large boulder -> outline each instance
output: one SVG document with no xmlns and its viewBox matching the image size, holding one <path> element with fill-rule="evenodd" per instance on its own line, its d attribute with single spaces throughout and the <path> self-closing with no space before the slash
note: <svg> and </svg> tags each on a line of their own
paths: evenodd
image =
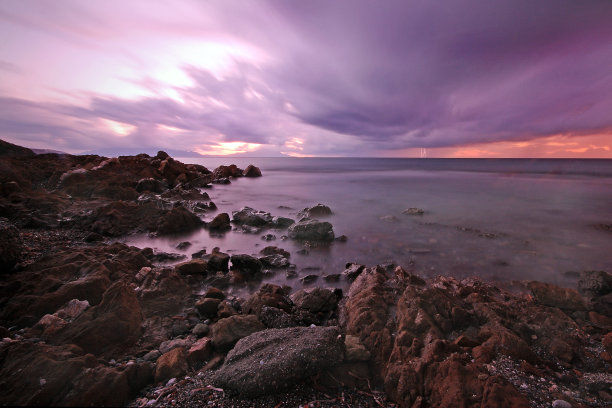
<svg viewBox="0 0 612 408">
<path fill-rule="evenodd" d="M 303 289 L 294 293 L 290 298 L 297 308 L 303 309 L 313 313 L 323 313 L 330 312 L 336 309 L 338 303 L 342 296 L 342 290 L 336 290 L 316 287 L 311 289 Z"/>
<path fill-rule="evenodd" d="M 156 230 L 161 234 L 169 234 L 189 231 L 197 228 L 203 225 L 204 223 L 199 217 L 183 207 L 179 206 L 166 213 L 159 219 Z"/>
<path fill-rule="evenodd" d="M 253 165 L 248 165 L 246 169 L 243 172 L 243 176 L 248 177 L 261 177 L 262 175 L 261 170 L 257 167 Z"/>
<path fill-rule="evenodd" d="M 333 241 L 334 237 L 333 226 L 328 222 L 323 222 L 313 219 L 304 219 L 290 226 L 288 232 L 289 237 L 293 239 L 305 241 Z"/>
<path fill-rule="evenodd" d="M 9 220 L 5 218 L 0 218 L 0 241 L 2 244 L 0 247 L 0 273 L 10 271 L 19 260 L 23 247 L 19 232 L 15 226 L 9 222 Z"/>
<path fill-rule="evenodd" d="M 213 381 L 222 388 L 249 397 L 279 392 L 285 390 L 302 381 L 342 362 L 344 354 L 344 345 L 339 329 L 335 327 L 297 327 L 281 329 L 270 329 L 258 332 L 240 340 L 227 356 L 224 365 L 215 373 Z"/>
<path fill-rule="evenodd" d="M 175 266 L 175 271 L 182 275 L 199 275 L 206 276 L 208 271 L 208 262 L 202 259 L 192 259 L 192 260 L 180 263 Z"/>
<path fill-rule="evenodd" d="M 252 315 L 236 315 L 221 319 L 213 326 L 212 335 L 213 344 L 217 350 L 226 351 L 232 348 L 236 343 L 240 339 L 258 331 L 265 329 L 265 326 L 260 322 L 256 316 Z"/>
<path fill-rule="evenodd" d="M 293 303 L 288 296 L 288 291 L 281 287 L 280 286 L 268 283 L 263 285 L 258 291 L 252 294 L 242 306 L 243 312 L 250 313 L 260 316 L 263 307 L 266 306 L 280 309 L 286 312 L 290 311 L 293 305 Z"/>
</svg>

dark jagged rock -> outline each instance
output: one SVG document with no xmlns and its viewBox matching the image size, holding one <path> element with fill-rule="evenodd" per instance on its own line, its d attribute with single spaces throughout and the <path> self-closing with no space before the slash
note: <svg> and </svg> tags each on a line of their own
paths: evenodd
<svg viewBox="0 0 612 408">
<path fill-rule="evenodd" d="M 249 397 L 282 391 L 310 377 L 338 364 L 343 360 L 344 346 L 338 327 L 325 327 L 297 328 L 271 329 L 258 332 L 240 340 L 236 346 L 228 355 L 224 364 L 214 375 L 214 382 L 219 386 L 230 391 Z"/>
<path fill-rule="evenodd" d="M 242 281 L 261 278 L 261 274 L 263 267 L 262 262 L 258 259 L 253 256 L 242 254 L 231 256 L 232 270 L 235 277 Z"/>
<path fill-rule="evenodd" d="M 202 259 L 192 259 L 192 260 L 175 265 L 175 270 L 182 275 L 195 275 L 206 276 L 208 273 L 208 262 Z"/>
<path fill-rule="evenodd" d="M 259 227 L 261 226 L 265 226 L 272 223 L 272 217 L 270 213 L 265 212 L 261 211 L 257 211 L 249 207 L 244 207 L 238 211 L 232 212 L 233 222 L 237 224 L 244 225 Z"/>
<path fill-rule="evenodd" d="M 263 307 L 266 306 L 276 308 L 288 312 L 292 309 L 293 304 L 288 296 L 288 292 L 285 288 L 272 284 L 264 284 L 260 289 L 249 297 L 242 307 L 244 312 L 260 316 Z"/>
</svg>

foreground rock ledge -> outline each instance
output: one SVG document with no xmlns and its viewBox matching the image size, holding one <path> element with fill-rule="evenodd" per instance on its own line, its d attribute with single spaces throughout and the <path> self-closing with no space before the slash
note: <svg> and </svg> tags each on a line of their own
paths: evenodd
<svg viewBox="0 0 612 408">
<path fill-rule="evenodd" d="M 296 327 L 283 329 L 270 329 L 258 332 L 240 340 L 227 356 L 225 363 L 215 374 L 214 380 L 217 385 L 246 397 L 252 397 L 282 391 L 293 385 L 341 362 L 344 357 L 344 344 L 339 327 Z"/>
</svg>

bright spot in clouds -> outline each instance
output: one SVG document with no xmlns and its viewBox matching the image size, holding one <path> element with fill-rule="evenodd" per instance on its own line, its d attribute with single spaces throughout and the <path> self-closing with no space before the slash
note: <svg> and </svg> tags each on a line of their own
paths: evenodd
<svg viewBox="0 0 612 408">
<path fill-rule="evenodd" d="M 136 130 L 136 126 L 130 125 L 126 123 L 123 123 L 107 119 L 101 119 L 101 122 L 117 136 L 123 137 L 127 136 L 135 130 Z"/>
<path fill-rule="evenodd" d="M 239 154 L 257 151 L 261 146 L 261 144 L 255 143 L 233 142 L 219 142 L 219 143 L 202 147 L 199 147 L 193 150 L 196 152 L 203 155 L 226 155 Z"/>
</svg>

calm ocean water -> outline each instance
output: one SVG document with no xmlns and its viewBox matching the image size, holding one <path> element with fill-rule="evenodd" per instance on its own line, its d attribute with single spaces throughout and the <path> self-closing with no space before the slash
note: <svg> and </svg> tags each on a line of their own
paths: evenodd
<svg viewBox="0 0 612 408">
<path fill-rule="evenodd" d="M 230 232 L 221 237 L 211 237 L 206 230 L 183 236 L 154 239 L 142 236 L 131 238 L 129 243 L 188 255 L 202 248 L 220 247 L 223 252 L 255 254 L 266 245 L 276 245 L 289 250 L 300 276 L 314 272 L 322 275 L 342 272 L 346 262 L 357 262 L 369 265 L 390 261 L 400 265 L 411 265 L 422 276 L 449 275 L 461 278 L 474 275 L 493 281 L 535 279 L 572 287 L 576 283 L 575 272 L 586 270 L 612 270 L 612 232 L 596 228 L 600 224 L 612 224 L 612 160 L 438 159 L 302 158 L 237 158 L 179 159 L 184 162 L 198 163 L 213 169 L 219 165 L 234 163 L 243 168 L 252 163 L 262 169 L 263 177 L 255 179 L 236 179 L 229 185 L 215 185 L 208 193 L 220 209 L 215 213 L 206 215 L 208 221 L 218 212 L 231 212 L 244 206 L 294 218 L 299 210 L 318 203 L 329 205 L 335 214 L 326 219 L 333 224 L 336 235 L 347 235 L 348 243 L 335 242 L 326 248 L 311 248 L 308 256 L 295 253 L 303 246 L 290 240 L 263 241 L 259 235 Z M 402 211 L 410 207 L 425 209 L 423 216 L 402 215 Z M 190 240 L 194 245 L 186 251 L 175 250 L 176 243 Z M 281 272 L 270 280 L 285 284 L 285 275 Z M 296 278 L 293 286 L 302 286 Z M 283 233 L 271 231 L 280 238 Z M 317 284 L 326 285 L 321 279 Z"/>
</svg>

